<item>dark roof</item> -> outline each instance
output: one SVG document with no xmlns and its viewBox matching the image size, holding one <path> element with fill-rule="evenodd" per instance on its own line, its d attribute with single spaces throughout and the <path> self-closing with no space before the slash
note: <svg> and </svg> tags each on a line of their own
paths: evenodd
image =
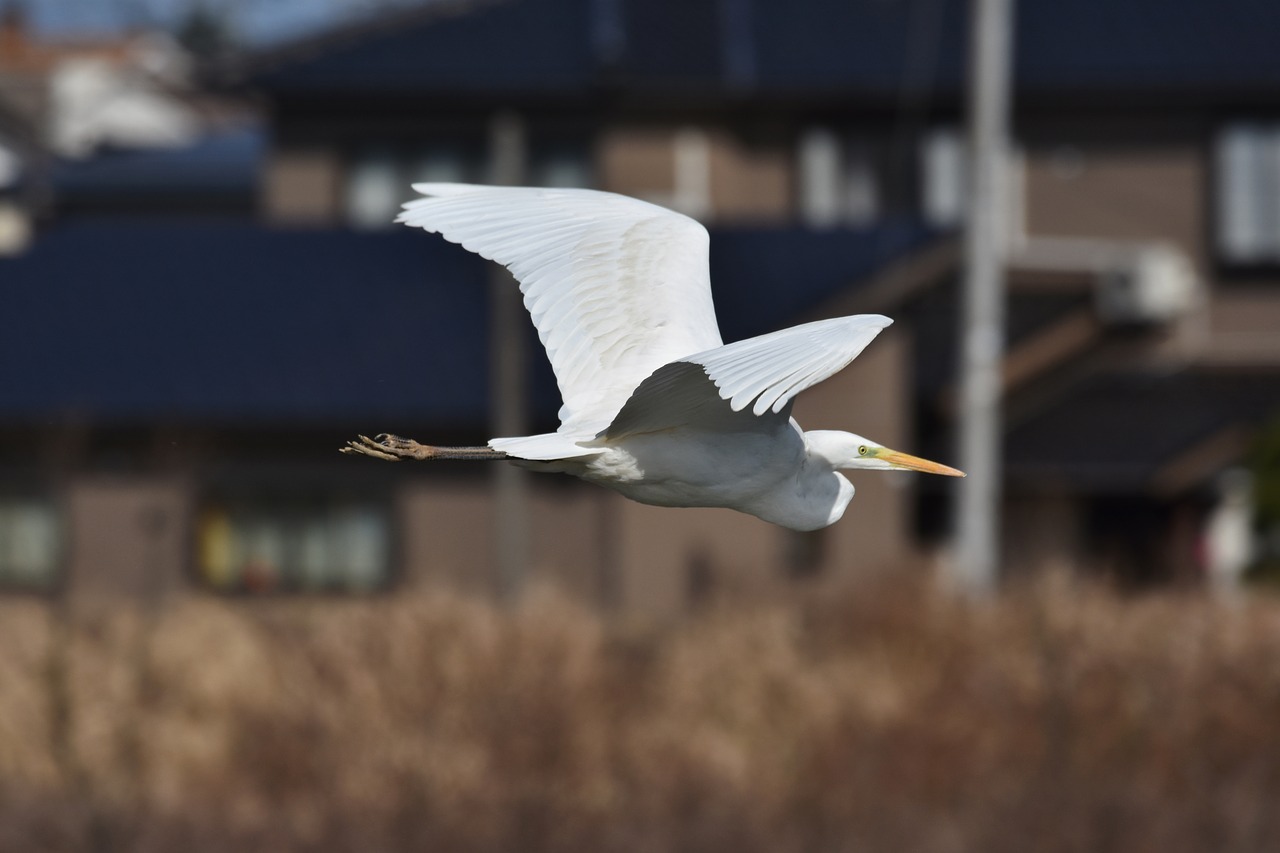
<svg viewBox="0 0 1280 853">
<path fill-rule="evenodd" d="M 260 58 L 263 69 L 253 76 L 258 86 L 309 91 L 344 90 L 385 94 L 414 93 L 430 87 L 456 94 L 518 90 L 524 92 L 575 92 L 591 84 L 594 69 L 587 11 L 590 0 L 535 0 L 531 2 L 491 1 L 466 4 L 431 4 L 443 10 L 437 14 L 410 14 L 408 27 L 388 26 L 351 38 L 342 33 Z"/>
<path fill-rule="evenodd" d="M 210 134 L 185 145 L 171 148 L 107 150 L 81 160 L 60 160 L 53 166 L 52 181 L 55 192 L 64 197 L 119 195 L 184 195 L 234 194 L 250 196 L 256 193 L 266 146 L 265 133 L 258 127 L 245 127 Z"/>
<path fill-rule="evenodd" d="M 242 223 L 116 222 L 80 220 L 51 229 L 22 257 L 0 260 L 0 286 L 6 306 L 0 318 L 0 419 L 15 421 L 72 416 L 96 421 L 165 420 L 237 423 L 417 422 L 466 427 L 483 424 L 487 409 L 486 266 L 482 260 L 438 238 L 407 229 L 368 233 L 339 230 L 274 230 Z M 712 235 L 712 271 L 727 340 L 778 328 L 885 261 L 931 238 L 925 230 L 903 226 L 883 232 L 729 231 Z M 534 383 L 539 417 L 548 422 L 560 404 L 544 358 Z"/>
<path fill-rule="evenodd" d="M 0 414 L 12 418 L 68 414 L 97 419 L 309 419 L 356 413 L 385 414 L 404 408 L 421 417 L 477 417 L 484 407 L 484 387 L 472 383 L 485 358 L 483 342 L 473 332 L 484 323 L 483 268 L 465 253 L 405 231 L 374 234 L 266 230 L 246 225 L 82 222 L 65 224 L 43 235 L 25 256 L 0 262 L 0 280 L 8 303 L 0 343 Z"/>
<path fill-rule="evenodd" d="M 1280 5 L 1263 0 L 1085 0 L 1052 2 L 1014 2 L 1015 82 L 1024 93 L 1116 91 L 1175 92 L 1188 87 L 1266 92 L 1280 82 L 1280 57 L 1275 50 L 1274 34 L 1280 31 Z M 963 78 L 968 35 L 967 3 L 956 0 L 914 0 L 910 2 L 818 0 L 781 4 L 746 0 L 759 20 L 754 33 L 764 87 L 797 88 L 834 86 L 878 89 L 897 94 L 904 80 L 954 90 Z"/>
<path fill-rule="evenodd" d="M 1269 371 L 1222 371 L 1190 369 L 1174 374 L 1132 371 L 1103 372 L 1032 418 L 1012 426 L 1005 438 L 1005 464 L 1011 482 L 1029 484 L 1048 483 L 1105 492 L 1141 491 L 1152 486 L 1153 477 L 1179 453 L 1218 434 L 1223 429 L 1243 424 L 1260 424 L 1280 415 L 1280 375 Z"/>
<path fill-rule="evenodd" d="M 448 10 L 432 14 L 417 13 L 397 27 L 393 14 L 382 27 L 261 57 L 251 82 L 279 93 L 364 92 L 503 97 L 524 94 L 578 95 L 605 89 L 670 95 L 745 95 L 863 97 L 893 102 L 911 88 L 955 96 L 962 82 L 967 40 L 966 4 L 960 0 L 664 0 L 500 0 L 448 5 L 437 1 L 426 8 Z M 1242 93 L 1275 101 L 1280 69 L 1274 34 L 1280 31 L 1280 5 L 1266 0 L 1077 0 L 1015 3 L 1016 81 L 1023 94 L 1164 94 L 1175 98 Z"/>
<path fill-rule="evenodd" d="M 889 222 L 861 230 L 814 230 L 801 227 L 749 228 L 713 228 L 710 255 L 713 287 L 720 327 L 725 341 L 737 340 L 783 327 L 818 307 L 821 302 L 864 280 L 891 261 L 905 257 L 938 237 L 937 232 L 910 222 Z"/>
</svg>

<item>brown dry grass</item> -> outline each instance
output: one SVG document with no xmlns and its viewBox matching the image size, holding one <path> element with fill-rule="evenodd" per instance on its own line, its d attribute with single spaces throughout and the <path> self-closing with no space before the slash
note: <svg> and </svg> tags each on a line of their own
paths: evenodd
<svg viewBox="0 0 1280 853">
<path fill-rule="evenodd" d="M 0 605 L 0 847 L 7 850 L 604 851 L 1243 851 L 1280 849 L 1280 604 L 1264 599 L 1226 608 L 1184 593 L 1125 598 L 1057 578 L 974 607 L 907 584 L 710 609 L 673 628 L 643 631 L 606 625 L 563 599 L 541 593 L 513 613 L 442 595 L 371 602 L 253 603 L 194 600 L 169 607 L 152 623 L 128 611 L 66 617 L 31 602 Z"/>
</svg>

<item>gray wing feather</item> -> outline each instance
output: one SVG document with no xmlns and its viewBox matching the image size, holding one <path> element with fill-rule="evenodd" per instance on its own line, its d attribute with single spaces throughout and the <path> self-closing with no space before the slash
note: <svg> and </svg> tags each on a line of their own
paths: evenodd
<svg viewBox="0 0 1280 853">
<path fill-rule="evenodd" d="M 848 365 L 892 320 L 880 315 L 856 315 L 809 323 L 726 345 L 685 357 L 683 361 L 701 365 L 717 388 L 721 397 L 728 400 L 734 411 L 740 411 L 753 402 L 752 413 L 758 416 L 768 411 L 779 412 L 800 392 L 826 379 Z"/>
<path fill-rule="evenodd" d="M 747 430 L 765 426 L 753 422 L 788 416 L 795 396 L 847 366 L 891 320 L 879 315 L 857 315 L 805 324 L 690 355 L 658 368 L 636 388 L 601 437 L 610 441 L 634 434 L 689 426 L 727 431 Z M 754 401 L 750 413 L 743 411 Z"/>
</svg>

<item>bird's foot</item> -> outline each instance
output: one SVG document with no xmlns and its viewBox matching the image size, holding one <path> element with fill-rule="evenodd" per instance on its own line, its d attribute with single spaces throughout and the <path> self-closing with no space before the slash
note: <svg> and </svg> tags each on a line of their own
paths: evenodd
<svg viewBox="0 0 1280 853">
<path fill-rule="evenodd" d="M 346 446 L 341 448 L 342 453 L 357 455 L 364 455 L 388 461 L 398 461 L 403 458 L 421 460 L 433 458 L 435 448 L 421 444 L 412 440 L 384 433 L 373 438 L 363 435 L 358 436 L 357 440 L 349 441 Z"/>
<path fill-rule="evenodd" d="M 398 461 L 402 459 L 424 460 L 433 459 L 481 459 L 492 460 L 508 458 L 506 453 L 486 447 L 441 447 L 424 445 L 412 440 L 384 433 L 372 438 L 362 435 L 339 450 L 343 453 L 368 456 L 388 461 Z"/>
</svg>

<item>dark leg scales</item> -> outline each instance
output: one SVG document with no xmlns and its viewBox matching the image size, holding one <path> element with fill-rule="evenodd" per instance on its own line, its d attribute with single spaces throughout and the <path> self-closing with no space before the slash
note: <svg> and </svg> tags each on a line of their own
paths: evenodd
<svg viewBox="0 0 1280 853">
<path fill-rule="evenodd" d="M 345 454 L 364 455 L 387 461 L 398 461 L 402 459 L 424 460 L 438 459 L 498 460 L 508 458 L 506 453 L 486 447 L 441 447 L 424 445 L 412 440 L 384 433 L 372 438 L 362 435 L 339 450 Z"/>
</svg>

